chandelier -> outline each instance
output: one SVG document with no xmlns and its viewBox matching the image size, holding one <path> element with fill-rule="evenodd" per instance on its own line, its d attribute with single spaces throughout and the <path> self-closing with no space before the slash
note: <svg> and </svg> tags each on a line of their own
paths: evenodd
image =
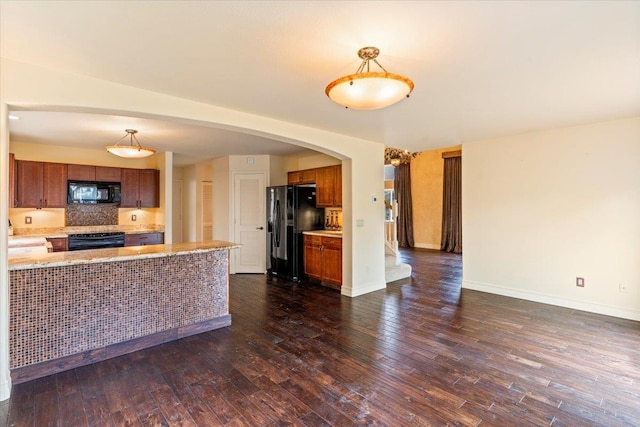
<svg viewBox="0 0 640 427">
<path fill-rule="evenodd" d="M 397 149 L 397 148 L 390 147 L 385 149 L 385 164 L 390 164 L 396 167 L 402 164 L 408 163 L 420 153 L 416 152 L 410 152 L 406 150 Z"/>
<path fill-rule="evenodd" d="M 379 49 L 375 47 L 363 47 L 358 52 L 358 56 L 363 60 L 356 73 L 341 77 L 330 83 L 325 90 L 326 95 L 335 102 L 347 108 L 361 110 L 372 110 L 384 108 L 394 104 L 405 98 L 408 98 L 414 87 L 413 80 L 401 75 L 387 72 L 376 59 L 379 54 Z M 383 72 L 374 72 L 370 70 L 370 61 L 374 62 Z"/>
<path fill-rule="evenodd" d="M 156 150 L 141 146 L 135 135 L 138 131 L 133 129 L 125 129 L 126 133 L 119 142 L 114 145 L 105 147 L 108 152 L 123 158 L 143 158 L 154 154 Z M 120 142 L 129 136 L 129 145 L 120 145 Z M 135 139 L 135 145 L 133 144 Z"/>
</svg>

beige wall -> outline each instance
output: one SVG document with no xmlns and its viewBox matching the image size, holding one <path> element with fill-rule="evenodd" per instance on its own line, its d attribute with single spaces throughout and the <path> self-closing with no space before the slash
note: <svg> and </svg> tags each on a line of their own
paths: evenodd
<svg viewBox="0 0 640 427">
<path fill-rule="evenodd" d="M 9 148 L 10 152 L 14 153 L 17 160 L 24 160 L 41 161 L 57 163 L 80 164 L 89 164 L 103 166 L 142 169 L 146 168 L 153 169 L 158 169 L 158 156 L 152 156 L 140 159 L 124 159 L 109 153 L 105 150 L 100 150 L 84 148 L 73 148 L 54 145 L 30 143 L 11 140 Z"/>
<path fill-rule="evenodd" d="M 444 160 L 441 153 L 461 149 L 460 145 L 436 150 L 423 151 L 411 162 L 411 178 L 413 213 L 414 239 L 416 248 L 440 249 L 441 238 Z"/>
<path fill-rule="evenodd" d="M 463 245 L 463 287 L 551 304 L 631 319 L 640 320 L 640 117 L 629 119 L 533 133 L 463 145 L 462 189 Z M 585 287 L 576 287 L 576 276 L 585 278 Z"/>
</svg>

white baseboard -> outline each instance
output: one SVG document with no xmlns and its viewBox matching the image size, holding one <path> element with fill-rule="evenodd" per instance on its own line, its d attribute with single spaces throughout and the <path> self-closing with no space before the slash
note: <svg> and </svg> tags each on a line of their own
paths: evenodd
<svg viewBox="0 0 640 427">
<path fill-rule="evenodd" d="M 371 283 L 364 286 L 359 286 L 355 294 L 351 285 L 347 285 L 343 284 L 341 288 L 341 294 L 347 296 L 351 297 L 355 297 L 379 290 L 386 289 L 386 282 L 381 284 L 377 282 L 375 283 Z"/>
<path fill-rule="evenodd" d="M 600 314 L 637 321 L 640 321 L 640 312 L 618 307 L 564 298 L 558 296 L 511 288 L 485 283 L 466 280 L 462 280 L 462 288 L 479 291 L 541 303 Z"/>
<path fill-rule="evenodd" d="M 433 244 L 429 243 L 414 243 L 414 247 L 419 248 L 429 249 L 440 250 L 440 245 Z"/>
</svg>

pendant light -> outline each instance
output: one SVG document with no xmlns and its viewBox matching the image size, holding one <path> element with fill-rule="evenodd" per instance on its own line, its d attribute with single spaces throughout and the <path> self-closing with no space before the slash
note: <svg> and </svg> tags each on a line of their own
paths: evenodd
<svg viewBox="0 0 640 427">
<path fill-rule="evenodd" d="M 105 147 L 108 152 L 123 158 L 143 158 L 154 154 L 156 150 L 141 146 L 135 135 L 139 131 L 132 129 L 125 129 L 126 134 L 119 142 L 113 145 Z M 120 142 L 129 136 L 129 145 L 120 145 Z M 133 144 L 135 139 L 135 145 Z"/>
<path fill-rule="evenodd" d="M 394 104 L 405 98 L 408 98 L 414 87 L 413 81 L 407 77 L 397 74 L 387 72 L 376 59 L 380 51 L 375 47 L 363 47 L 358 52 L 358 56 L 363 60 L 356 73 L 341 77 L 330 83 L 325 90 L 326 95 L 335 102 L 347 108 L 361 110 L 372 110 L 384 108 Z M 383 72 L 370 72 L 370 61 L 374 62 Z"/>
</svg>

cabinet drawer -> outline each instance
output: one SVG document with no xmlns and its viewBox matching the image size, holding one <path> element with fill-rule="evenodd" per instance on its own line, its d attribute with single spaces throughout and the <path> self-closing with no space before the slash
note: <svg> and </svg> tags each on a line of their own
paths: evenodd
<svg viewBox="0 0 640 427">
<path fill-rule="evenodd" d="M 307 245 L 321 245 L 322 243 L 322 238 L 321 236 L 309 235 L 305 235 L 307 234 L 303 235 L 304 239 L 304 244 Z"/>
<path fill-rule="evenodd" d="M 151 233 L 147 233 L 125 234 L 125 246 L 135 246 L 146 245 L 163 244 L 163 233 L 157 232 L 153 232 Z"/>
<path fill-rule="evenodd" d="M 342 239 L 338 237 L 322 237 L 322 246 L 327 248 L 336 249 L 341 249 L 342 247 Z"/>
</svg>

